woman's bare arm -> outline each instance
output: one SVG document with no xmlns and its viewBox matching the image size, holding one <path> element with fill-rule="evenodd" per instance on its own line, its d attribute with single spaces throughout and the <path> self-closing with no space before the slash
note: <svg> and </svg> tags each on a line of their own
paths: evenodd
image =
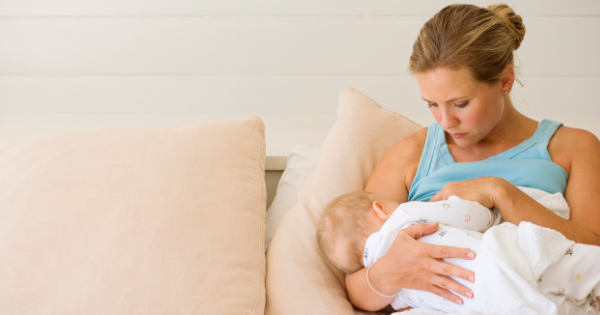
<svg viewBox="0 0 600 315">
<path fill-rule="evenodd" d="M 552 160 L 563 167 L 570 176 L 566 188 L 565 197 L 570 209 L 570 219 L 568 220 L 562 218 L 541 206 L 523 193 L 514 193 L 514 188 L 510 187 L 506 190 L 501 190 L 506 196 L 500 199 L 505 210 L 501 210 L 507 221 L 517 224 L 521 221 L 527 221 L 559 231 L 568 238 L 576 242 L 585 244 L 600 245 L 600 199 L 596 197 L 600 194 L 600 142 L 594 134 L 584 130 L 565 127 L 560 127 L 550 142 L 548 148 Z M 518 211 L 521 204 L 532 211 Z"/>
<path fill-rule="evenodd" d="M 407 188 L 405 184 L 407 171 L 410 169 L 410 164 L 414 163 L 415 158 L 410 159 L 404 153 L 406 147 L 417 144 L 422 136 L 419 131 L 398 142 L 384 157 L 378 164 L 372 173 L 365 187 L 365 191 L 377 192 L 388 196 L 401 203 L 407 202 L 408 198 Z M 385 298 L 375 293 L 368 285 L 366 278 L 366 267 L 354 273 L 346 275 L 346 282 L 349 299 L 355 307 L 365 310 L 374 311 L 379 310 L 390 304 L 393 298 Z M 379 270 L 380 264 L 371 268 L 369 276 L 374 280 L 379 279 Z M 378 281 L 373 281 L 374 285 L 377 284 L 378 292 L 386 295 L 390 295 L 396 292 L 386 292 Z M 415 160 L 418 163 L 419 156 Z"/>
<path fill-rule="evenodd" d="M 593 218 L 593 216 L 584 214 L 583 217 L 587 217 L 592 221 L 588 222 L 582 222 L 581 219 L 577 220 L 567 220 L 550 211 L 534 200 L 510 183 L 505 182 L 502 188 L 498 189 L 496 207 L 502 212 L 505 221 L 518 225 L 522 221 L 526 221 L 561 232 L 565 237 L 578 243 L 596 245 L 600 246 L 600 238 L 594 232 L 594 227 L 585 227 L 591 223 L 595 223 L 596 230 L 600 224 L 600 218 Z M 577 208 L 576 212 L 586 211 L 583 208 Z M 579 198 L 584 196 L 578 193 Z M 573 198 L 578 198 L 577 196 L 570 196 Z M 573 208 L 571 208 L 571 213 L 573 212 Z M 591 197 L 586 200 L 591 200 Z"/>
<path fill-rule="evenodd" d="M 600 142 L 595 135 L 585 130 L 563 127 L 557 131 L 557 135 L 552 140 L 549 146 L 549 150 L 551 157 L 555 150 L 562 150 L 570 153 L 570 160 L 569 179 L 565 193 L 565 197 L 570 208 L 570 221 L 574 226 L 556 229 L 560 231 L 577 228 L 580 232 L 566 232 L 571 236 L 566 236 L 576 242 L 600 245 L 600 201 L 598 197 L 600 192 Z M 591 238 L 587 231 L 592 232 L 596 239 Z M 555 139 L 558 145 L 552 146 Z"/>
<path fill-rule="evenodd" d="M 449 290 L 470 298 L 474 297 L 473 292 L 449 277 L 450 276 L 464 279 L 472 282 L 476 281 L 474 273 L 445 262 L 440 258 L 454 258 L 473 259 L 476 255 L 472 251 L 460 248 L 433 245 L 416 241 L 422 236 L 434 233 L 438 228 L 438 223 L 432 224 L 418 224 L 400 231 L 386 254 L 372 265 L 369 272 L 369 279 L 373 287 L 380 293 L 387 296 L 395 294 L 402 288 L 428 291 L 458 304 L 464 303 L 461 298 L 453 294 Z M 349 299 L 355 307 L 369 311 L 378 311 L 389 304 L 394 298 L 385 298 L 376 294 L 369 286 L 366 279 L 366 269 L 365 268 L 345 276 Z"/>
<path fill-rule="evenodd" d="M 423 128 L 399 141 L 383 158 L 374 169 L 365 187 L 365 191 L 377 192 L 388 196 L 401 203 L 408 202 L 408 191 L 414 178 L 425 142 L 427 132 L 427 128 Z"/>
<path fill-rule="evenodd" d="M 437 246 L 416 241 L 420 236 L 434 233 L 437 229 L 437 224 L 426 225 L 420 224 L 404 230 L 399 233 L 388 252 L 372 266 L 369 272 L 369 280 L 376 290 L 383 295 L 393 295 L 402 288 L 418 289 L 428 291 L 458 303 L 463 303 L 461 299 L 448 290 L 452 290 L 464 296 L 473 295 L 472 291 L 447 276 L 459 277 L 473 282 L 475 274 L 440 260 L 440 258 L 458 258 L 473 259 L 475 254 L 469 250 L 451 247 Z M 374 170 L 364 190 L 381 193 L 391 197 L 402 203 L 408 201 L 408 188 L 412 183 L 424 144 L 428 129 L 423 129 L 399 141 L 386 155 Z M 354 306 L 363 310 L 374 311 L 382 309 L 391 302 L 394 298 L 385 298 L 375 293 L 369 286 L 366 279 L 366 269 L 362 269 L 346 276 L 346 282 L 349 299 Z"/>
<path fill-rule="evenodd" d="M 561 127 L 552 139 L 548 148 L 552 160 L 566 170 L 569 176 L 565 194 L 565 198 L 570 208 L 570 219 L 566 220 L 541 205 L 510 183 L 500 178 L 485 177 L 466 181 L 450 183 L 434 196 L 431 201 L 444 200 L 453 194 L 465 199 L 477 201 L 489 207 L 497 207 L 507 222 L 518 224 L 522 221 L 526 221 L 559 231 L 569 239 L 579 243 L 600 245 L 600 199 L 596 197 L 600 191 L 600 141 L 592 134 L 584 130 Z"/>
</svg>

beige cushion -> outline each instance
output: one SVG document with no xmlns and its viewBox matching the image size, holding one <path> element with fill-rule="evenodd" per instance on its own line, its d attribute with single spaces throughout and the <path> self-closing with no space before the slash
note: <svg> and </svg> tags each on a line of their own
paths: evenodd
<svg viewBox="0 0 600 315">
<path fill-rule="evenodd" d="M 300 189 L 297 202 L 284 217 L 278 228 L 267 252 L 267 296 L 266 315 L 286 314 L 290 315 L 323 314 L 347 314 L 364 313 L 355 310 L 347 299 L 345 288 L 345 275 L 340 271 L 327 265 L 320 253 L 315 238 L 316 225 L 323 208 L 331 199 L 345 192 L 363 189 L 373 169 L 393 145 L 402 138 L 420 129 L 419 125 L 396 113 L 384 109 L 370 98 L 351 88 L 345 88 L 340 95 L 338 109 L 338 120 L 330 131 L 321 149 L 321 158 L 317 167 L 308 177 Z"/>
<path fill-rule="evenodd" d="M 264 239 L 265 206 L 264 159 L 265 155 L 264 126 L 259 118 L 242 119 L 162 129 L 80 132 L 44 137 L 0 141 L 0 314 L 263 314 L 265 299 L 264 277 L 265 273 Z"/>
<path fill-rule="evenodd" d="M 282 174 L 278 183 L 275 196 L 272 203 L 267 211 L 266 218 L 266 235 L 265 246 L 267 250 L 274 235 L 276 229 L 279 223 L 287 211 L 296 203 L 298 191 L 306 178 L 317 166 L 320 154 L 320 150 L 318 149 L 298 144 L 294 144 L 290 152 L 287 157 L 285 169 Z"/>
</svg>

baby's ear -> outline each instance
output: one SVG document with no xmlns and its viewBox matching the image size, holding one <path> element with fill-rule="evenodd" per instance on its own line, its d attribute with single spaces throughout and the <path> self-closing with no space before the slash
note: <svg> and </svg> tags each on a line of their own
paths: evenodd
<svg viewBox="0 0 600 315">
<path fill-rule="evenodd" d="M 380 219 L 384 221 L 386 221 L 389 217 L 390 214 L 383 208 L 382 204 L 378 201 L 374 201 L 372 205 L 372 208 Z"/>
</svg>

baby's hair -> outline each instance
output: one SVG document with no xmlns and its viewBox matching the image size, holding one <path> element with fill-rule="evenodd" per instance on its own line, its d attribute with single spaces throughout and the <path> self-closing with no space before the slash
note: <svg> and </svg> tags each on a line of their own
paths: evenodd
<svg viewBox="0 0 600 315">
<path fill-rule="evenodd" d="M 364 250 L 365 242 L 368 237 L 372 232 L 373 224 L 366 219 L 366 215 L 371 208 L 374 201 L 378 200 L 376 193 L 361 191 L 357 191 L 344 194 L 337 197 L 328 203 L 323 212 L 322 217 L 317 227 L 316 237 L 320 249 L 323 256 L 330 264 L 347 273 L 352 273 L 364 267 L 362 254 Z"/>
</svg>

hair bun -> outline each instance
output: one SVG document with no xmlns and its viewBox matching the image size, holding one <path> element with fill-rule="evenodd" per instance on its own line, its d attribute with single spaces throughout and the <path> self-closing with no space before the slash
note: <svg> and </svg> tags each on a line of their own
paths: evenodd
<svg viewBox="0 0 600 315">
<path fill-rule="evenodd" d="M 512 8 L 505 4 L 498 4 L 494 5 L 490 5 L 487 9 L 497 14 L 505 23 L 510 33 L 514 39 L 514 46 L 513 50 L 519 49 L 520 45 L 524 38 L 526 29 L 521 16 L 516 14 Z"/>
</svg>

